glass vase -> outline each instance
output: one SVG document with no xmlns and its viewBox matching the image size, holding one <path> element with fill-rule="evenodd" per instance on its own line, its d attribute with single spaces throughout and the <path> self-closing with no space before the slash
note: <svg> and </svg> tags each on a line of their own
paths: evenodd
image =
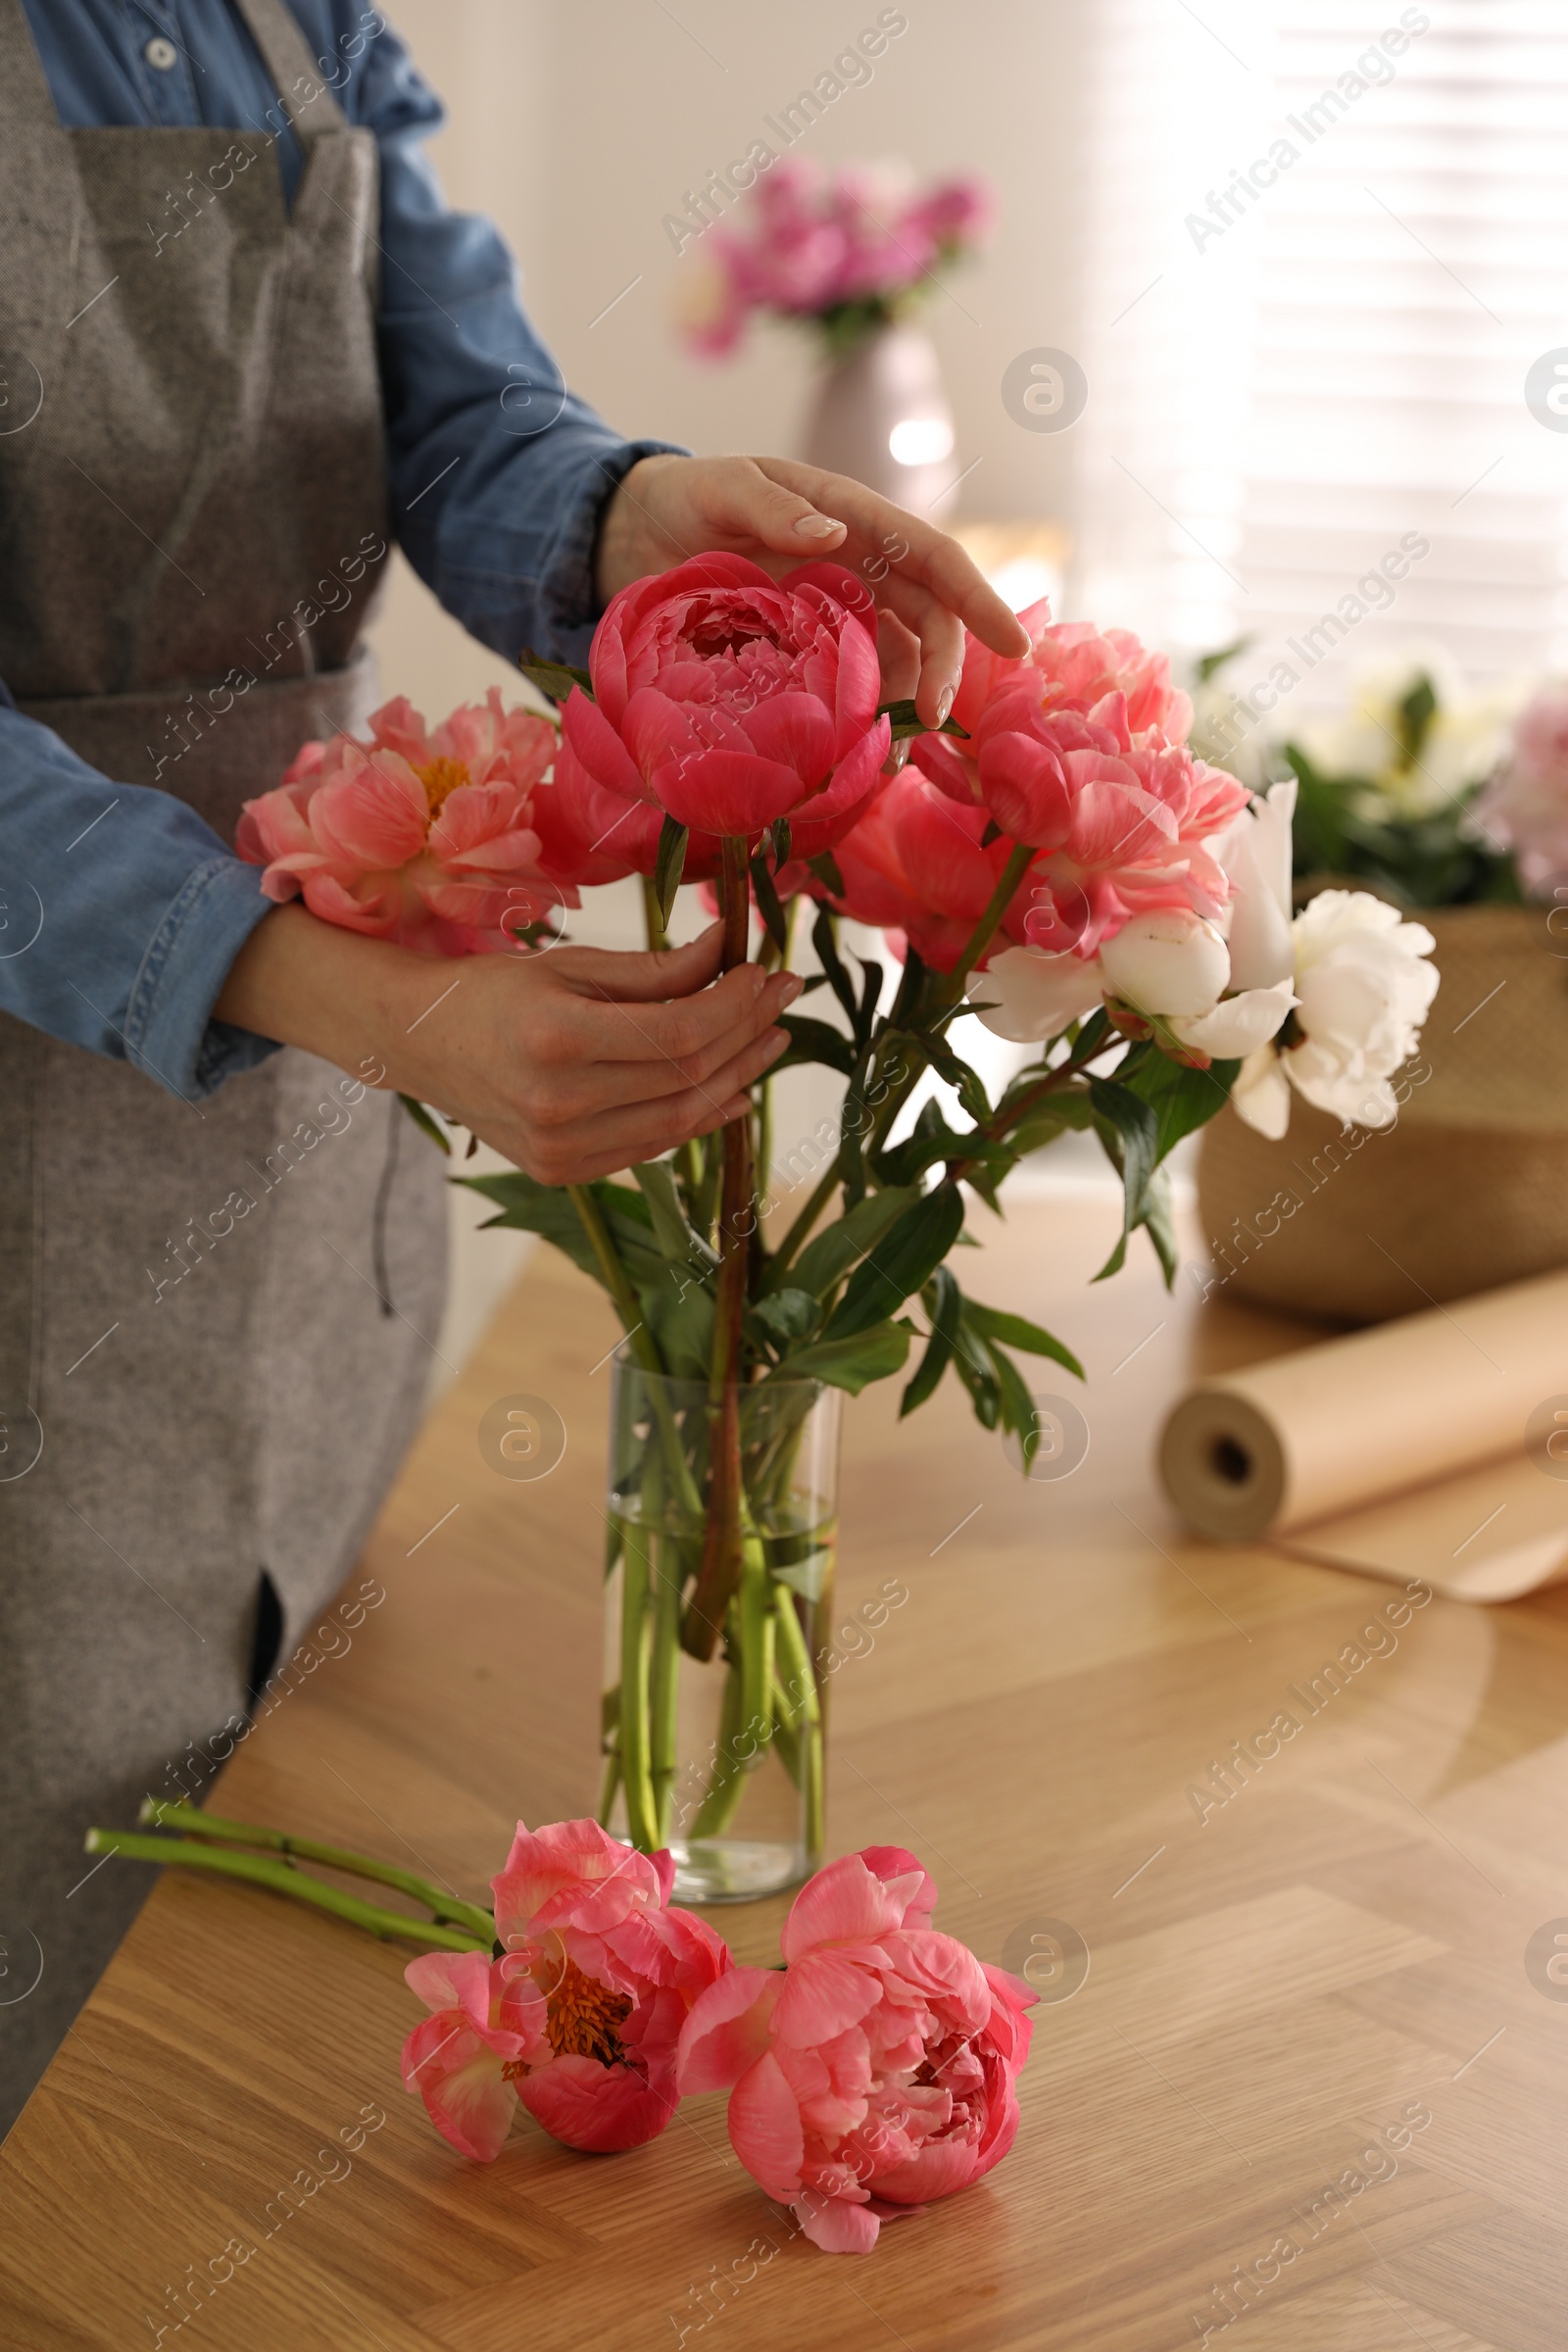
<svg viewBox="0 0 1568 2352">
<path fill-rule="evenodd" d="M 799 1883 L 820 1865 L 824 1842 L 826 1697 L 817 1663 L 827 1650 L 835 1554 L 841 1392 L 812 1380 L 765 1380 L 740 1390 L 741 1554 L 734 1589 L 722 1602 L 722 1623 L 709 1624 L 693 1608 L 708 1520 L 710 1415 L 709 1383 L 647 1373 L 622 1348 L 614 1359 L 609 1480 L 602 1823 L 646 1852 L 668 1846 L 676 1859 L 675 1898 L 704 1904 L 754 1899 Z"/>
</svg>

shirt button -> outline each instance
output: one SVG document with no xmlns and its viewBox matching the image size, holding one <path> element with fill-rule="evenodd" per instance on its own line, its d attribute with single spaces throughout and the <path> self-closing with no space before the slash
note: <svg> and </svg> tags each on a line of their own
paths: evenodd
<svg viewBox="0 0 1568 2352">
<path fill-rule="evenodd" d="M 146 43 L 143 54 L 148 64 L 160 72 L 167 72 L 173 68 L 177 61 L 177 51 L 170 40 L 162 36 L 155 36 Z"/>
</svg>

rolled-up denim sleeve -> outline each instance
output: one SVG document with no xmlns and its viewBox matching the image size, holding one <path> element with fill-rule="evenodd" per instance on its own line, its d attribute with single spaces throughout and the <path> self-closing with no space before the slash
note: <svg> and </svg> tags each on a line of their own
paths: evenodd
<svg viewBox="0 0 1568 2352">
<path fill-rule="evenodd" d="M 260 869 L 235 858 L 198 815 L 170 794 L 108 779 L 79 759 L 53 731 L 18 712 L 0 691 L 0 1008 L 61 1040 L 134 1065 L 171 1092 L 195 1102 L 277 1050 L 274 1043 L 210 1016 L 236 954 L 271 906 L 260 890 Z"/>
<path fill-rule="evenodd" d="M 379 339 L 394 524 L 407 557 L 440 601 L 473 635 L 511 660 L 526 646 L 554 660 L 581 662 L 602 608 L 592 578 L 595 544 L 605 505 L 626 472 L 644 456 L 680 449 L 674 442 L 623 438 L 564 385 L 560 370 L 519 305 L 513 257 L 493 223 L 447 207 L 423 145 L 445 117 L 440 103 L 389 29 L 367 51 L 353 109 L 375 131 L 380 155 L 382 239 Z"/>
</svg>

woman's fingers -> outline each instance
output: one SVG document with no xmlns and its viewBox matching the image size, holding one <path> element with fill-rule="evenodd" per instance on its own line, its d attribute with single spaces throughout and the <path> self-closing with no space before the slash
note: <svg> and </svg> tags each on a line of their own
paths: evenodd
<svg viewBox="0 0 1568 2352">
<path fill-rule="evenodd" d="M 874 571 L 878 559 L 886 560 L 892 576 L 924 584 L 951 612 L 996 653 L 1017 657 L 1027 651 L 1027 632 L 958 543 L 943 531 L 856 481 L 788 460 L 765 458 L 755 462 L 770 481 L 811 503 L 816 510 L 847 521 L 850 541 L 837 553 L 852 564 L 860 560 Z M 869 581 L 881 602 L 887 581 Z"/>
</svg>

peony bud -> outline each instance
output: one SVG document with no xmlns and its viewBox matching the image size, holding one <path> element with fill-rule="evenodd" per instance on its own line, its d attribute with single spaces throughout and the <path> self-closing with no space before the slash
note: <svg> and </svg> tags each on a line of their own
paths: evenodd
<svg viewBox="0 0 1568 2352">
<path fill-rule="evenodd" d="M 1135 916 L 1102 948 L 1100 958 L 1107 990 L 1145 1015 L 1197 1015 L 1210 1011 L 1230 980 L 1230 958 L 1224 940 L 1214 925 L 1186 908 L 1166 907 Z"/>
</svg>

